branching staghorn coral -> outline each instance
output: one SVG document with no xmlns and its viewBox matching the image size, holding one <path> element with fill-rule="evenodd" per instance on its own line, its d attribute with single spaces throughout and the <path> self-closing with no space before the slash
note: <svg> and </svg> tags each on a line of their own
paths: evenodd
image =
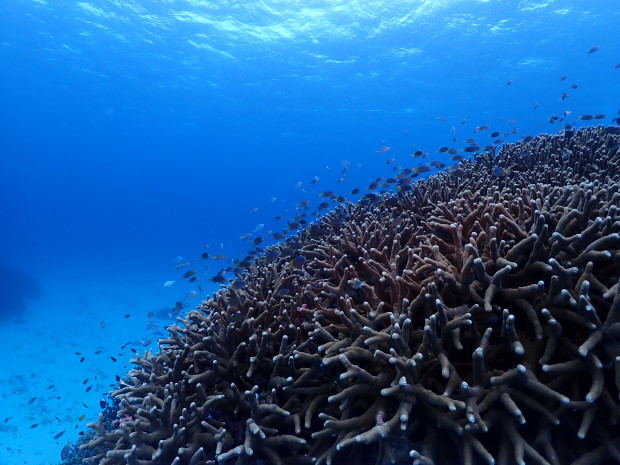
<svg viewBox="0 0 620 465">
<path fill-rule="evenodd" d="M 542 135 L 529 142 L 505 145 L 496 157 L 485 155 L 461 164 L 462 174 L 446 173 L 415 183 L 410 191 L 384 197 L 382 203 L 346 205 L 280 246 L 277 259 L 258 258 L 244 277 L 245 289 L 224 288 L 169 328 L 170 336 L 159 341 L 160 353 L 137 357 L 129 376 L 133 383 L 112 393 L 122 401 L 119 415 L 129 419 L 111 431 L 92 423 L 100 436 L 86 446 L 100 452 L 89 463 L 114 464 L 369 464 L 400 463 L 440 464 L 606 464 L 620 459 L 620 343 L 620 202 L 619 135 L 601 127 L 576 131 L 572 137 Z M 507 168 L 509 175 L 495 178 L 492 173 L 495 166 Z M 304 255 L 301 267 L 291 258 Z"/>
</svg>

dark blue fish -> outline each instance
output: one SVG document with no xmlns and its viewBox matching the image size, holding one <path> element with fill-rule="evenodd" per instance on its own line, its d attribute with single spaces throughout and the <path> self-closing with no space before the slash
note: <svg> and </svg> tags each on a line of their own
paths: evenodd
<svg viewBox="0 0 620 465">
<path fill-rule="evenodd" d="M 68 457 L 71 449 L 71 444 L 69 441 L 63 448 L 61 451 L 61 460 L 65 461 Z"/>
<path fill-rule="evenodd" d="M 240 290 L 245 288 L 247 284 L 245 280 L 239 279 L 238 279 L 234 281 L 231 286 L 234 290 Z"/>
<path fill-rule="evenodd" d="M 294 257 L 290 264 L 294 267 L 301 267 L 305 264 L 306 260 L 306 257 L 303 255 L 296 255 L 298 256 Z"/>
<path fill-rule="evenodd" d="M 280 253 L 279 249 L 275 248 L 274 248 L 270 250 L 269 251 L 266 257 L 268 261 L 273 261 L 277 259 L 280 255 Z"/>
</svg>

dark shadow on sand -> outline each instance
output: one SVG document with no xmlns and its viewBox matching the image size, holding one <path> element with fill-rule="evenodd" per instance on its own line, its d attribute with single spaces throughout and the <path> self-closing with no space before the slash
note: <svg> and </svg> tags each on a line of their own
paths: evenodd
<svg viewBox="0 0 620 465">
<path fill-rule="evenodd" d="M 24 314 L 26 310 L 26 302 L 40 297 L 42 293 L 39 281 L 31 274 L 27 271 L 16 268 L 0 263 L 0 320 L 4 320 L 12 318 L 17 318 Z"/>
</svg>

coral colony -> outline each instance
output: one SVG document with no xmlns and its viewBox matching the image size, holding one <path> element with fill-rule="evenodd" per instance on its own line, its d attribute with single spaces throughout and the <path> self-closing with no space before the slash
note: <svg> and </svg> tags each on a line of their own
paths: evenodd
<svg viewBox="0 0 620 465">
<path fill-rule="evenodd" d="M 100 415 L 94 440 L 81 447 L 93 451 L 88 463 L 115 464 L 391 464 L 602 464 L 620 460 L 620 292 L 620 136 L 615 129 L 598 126 L 559 135 L 542 135 L 504 146 L 495 157 L 488 153 L 412 185 L 410 190 L 390 196 L 369 196 L 332 212 L 316 224 L 274 247 L 279 251 L 257 259 L 237 285 L 228 285 L 168 329 L 170 337 L 159 341 L 160 354 L 138 356 L 126 384 L 112 394 L 120 401 L 119 420 L 107 431 Z"/>
</svg>

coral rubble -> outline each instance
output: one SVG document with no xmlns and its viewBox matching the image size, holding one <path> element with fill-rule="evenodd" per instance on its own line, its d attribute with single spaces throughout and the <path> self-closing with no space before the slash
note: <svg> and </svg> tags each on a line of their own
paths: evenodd
<svg viewBox="0 0 620 465">
<path fill-rule="evenodd" d="M 102 423 L 89 425 L 99 433 L 86 447 L 99 451 L 88 463 L 115 464 L 366 464 L 401 463 L 440 464 L 594 464 L 620 460 L 620 293 L 620 170 L 619 135 L 609 128 L 593 127 L 565 135 L 541 135 L 530 141 L 505 145 L 496 156 L 482 155 L 458 168 L 415 183 L 409 191 L 344 206 L 275 248 L 280 252 L 257 259 L 246 273 L 244 289 L 224 288 L 169 328 L 170 337 L 159 341 L 160 353 L 137 357 L 130 384 L 112 393 L 122 402 L 116 429 L 106 430 Z M 506 175 L 495 176 L 497 166 L 503 168 Z"/>
</svg>

